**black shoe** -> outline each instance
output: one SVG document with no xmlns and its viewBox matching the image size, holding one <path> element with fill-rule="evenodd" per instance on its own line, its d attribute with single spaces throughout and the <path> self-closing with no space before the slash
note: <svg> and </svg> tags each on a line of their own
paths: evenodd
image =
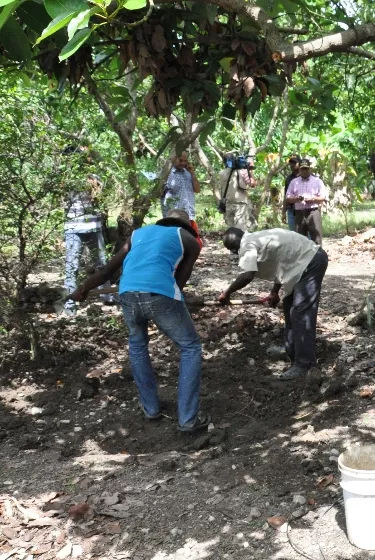
<svg viewBox="0 0 375 560">
<path fill-rule="evenodd" d="M 205 413 L 199 412 L 196 417 L 193 423 L 189 424 L 185 424 L 184 426 L 178 426 L 178 430 L 182 432 L 191 433 L 198 431 L 207 427 L 211 422 L 211 415 L 207 413 Z"/>
<path fill-rule="evenodd" d="M 307 374 L 311 368 L 308 364 L 306 366 L 294 363 L 290 368 L 282 373 L 278 376 L 278 379 L 283 381 L 287 381 L 295 379 L 299 377 L 303 377 L 307 375 Z"/>
</svg>

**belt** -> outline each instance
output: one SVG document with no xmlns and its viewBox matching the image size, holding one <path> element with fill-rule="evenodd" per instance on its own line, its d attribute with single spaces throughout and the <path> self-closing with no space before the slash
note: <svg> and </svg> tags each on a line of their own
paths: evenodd
<svg viewBox="0 0 375 560">
<path fill-rule="evenodd" d="M 306 214 L 308 214 L 314 211 L 319 210 L 319 207 L 313 207 L 315 208 L 303 209 L 299 209 L 297 210 L 296 208 L 295 212 L 300 212 Z"/>
</svg>

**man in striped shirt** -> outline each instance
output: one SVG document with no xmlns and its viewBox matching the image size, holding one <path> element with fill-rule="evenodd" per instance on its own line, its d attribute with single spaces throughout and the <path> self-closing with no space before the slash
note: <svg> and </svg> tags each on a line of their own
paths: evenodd
<svg viewBox="0 0 375 560">
<path fill-rule="evenodd" d="M 66 262 L 65 285 L 66 289 L 71 293 L 75 291 L 77 287 L 77 277 L 79 272 L 80 260 L 85 245 L 90 253 L 91 260 L 95 268 L 104 266 L 106 262 L 105 244 L 103 234 L 103 226 L 102 215 L 96 206 L 96 198 L 98 191 L 101 187 L 101 181 L 95 174 L 89 174 L 87 181 L 87 189 L 82 192 L 73 193 L 69 199 L 66 210 L 66 220 L 64 225 L 66 249 Z M 72 300 L 68 300 L 65 305 L 65 314 L 71 316 L 76 315 L 76 303 Z M 109 303 L 113 300 L 113 296 L 103 296 L 104 300 Z M 110 287 L 109 281 L 105 287 Z"/>
<path fill-rule="evenodd" d="M 323 234 L 322 227 L 322 221 L 320 209 L 320 205 L 326 200 L 326 187 L 321 179 L 311 174 L 311 165 L 309 159 L 302 159 L 300 165 L 300 176 L 292 180 L 288 188 L 286 195 L 287 204 L 295 204 L 295 231 L 307 237 L 310 234 L 312 240 L 321 247 Z"/>
</svg>

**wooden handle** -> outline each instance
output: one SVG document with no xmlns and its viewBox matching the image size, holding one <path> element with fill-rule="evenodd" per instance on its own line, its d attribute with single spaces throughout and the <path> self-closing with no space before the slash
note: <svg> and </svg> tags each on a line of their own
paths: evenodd
<svg viewBox="0 0 375 560">
<path fill-rule="evenodd" d="M 240 299 L 236 300 L 231 300 L 228 306 L 233 305 L 246 305 L 263 304 L 265 300 L 257 299 L 251 299 L 247 300 L 247 299 L 243 300 Z M 220 301 L 214 300 L 216 301 L 210 300 L 209 301 L 205 301 L 204 300 L 203 305 L 214 306 L 221 306 L 225 307 L 226 306 L 222 305 Z"/>
</svg>

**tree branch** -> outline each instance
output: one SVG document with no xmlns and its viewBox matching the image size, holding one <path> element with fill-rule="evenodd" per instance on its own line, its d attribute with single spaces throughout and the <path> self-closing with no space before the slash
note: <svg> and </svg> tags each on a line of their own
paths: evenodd
<svg viewBox="0 0 375 560">
<path fill-rule="evenodd" d="M 356 55 L 360 57 L 366 58 L 371 60 L 375 60 L 375 51 L 364 50 L 364 49 L 356 47 L 349 47 L 346 52 Z"/>
<path fill-rule="evenodd" d="M 267 149 L 273 137 L 273 136 L 276 126 L 278 118 L 280 106 L 280 98 L 277 98 L 276 101 L 272 117 L 270 121 L 270 122 L 267 134 L 264 143 L 257 147 L 255 151 L 256 154 L 263 151 Z"/>
</svg>

